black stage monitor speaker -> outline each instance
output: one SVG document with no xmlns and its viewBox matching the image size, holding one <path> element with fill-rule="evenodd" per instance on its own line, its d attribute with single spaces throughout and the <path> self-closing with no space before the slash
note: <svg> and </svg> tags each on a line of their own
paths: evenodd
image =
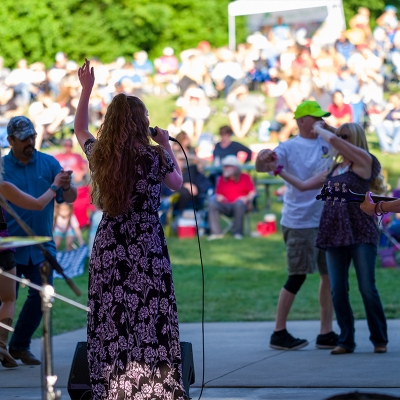
<svg viewBox="0 0 400 400">
<path fill-rule="evenodd" d="M 78 342 L 76 348 L 68 380 L 67 389 L 71 400 L 90 400 L 92 395 L 91 390 L 87 354 L 87 342 Z M 189 386 L 195 382 L 194 362 L 193 359 L 192 344 L 189 342 L 180 342 L 182 357 L 182 372 L 183 384 L 187 394 L 189 397 Z"/>
<path fill-rule="evenodd" d="M 67 387 L 68 392 L 71 400 L 90 400 L 92 396 L 89 373 L 87 354 L 87 342 L 78 342 L 76 348 L 68 380 Z"/>
<path fill-rule="evenodd" d="M 192 344 L 189 342 L 180 342 L 182 362 L 182 374 L 183 384 L 187 395 L 189 398 L 189 386 L 195 382 L 194 358 L 193 357 Z"/>
</svg>

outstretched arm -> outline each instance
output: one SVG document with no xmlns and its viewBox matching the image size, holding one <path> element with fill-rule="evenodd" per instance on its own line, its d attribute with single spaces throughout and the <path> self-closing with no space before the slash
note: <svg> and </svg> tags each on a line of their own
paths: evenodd
<svg viewBox="0 0 400 400">
<path fill-rule="evenodd" d="M 279 174 L 284 180 L 293 186 L 300 191 L 312 190 L 320 188 L 325 178 L 326 172 L 322 172 L 319 174 L 312 177 L 305 181 L 303 181 L 289 173 L 283 170 Z"/>
<path fill-rule="evenodd" d="M 49 188 L 43 195 L 38 198 L 35 198 L 19 189 L 14 185 L 12 183 L 4 181 L 0 183 L 0 194 L 4 196 L 5 199 L 14 204 L 18 207 L 30 210 L 43 210 L 48 203 L 53 200 L 55 195 L 56 191 Z M 52 185 L 58 188 L 62 185 L 61 178 L 67 173 L 63 171 L 56 176 Z"/>
<path fill-rule="evenodd" d="M 366 214 L 371 215 L 371 216 L 375 214 L 376 208 L 376 202 L 375 204 L 371 197 L 371 192 L 367 192 L 363 203 L 361 203 L 360 207 Z M 392 201 L 384 202 L 383 201 L 380 205 L 380 209 L 376 211 L 386 213 L 391 212 L 396 213 L 400 212 L 400 199 Z"/>
<path fill-rule="evenodd" d="M 82 67 L 80 67 L 78 71 L 78 75 L 82 88 L 81 94 L 78 105 L 74 122 L 74 132 L 82 149 L 84 149 L 84 143 L 89 139 L 93 138 L 93 136 L 89 131 L 89 114 L 88 110 L 90 97 L 95 80 L 93 67 L 90 67 L 90 62 L 85 58 L 85 62 Z"/>
</svg>

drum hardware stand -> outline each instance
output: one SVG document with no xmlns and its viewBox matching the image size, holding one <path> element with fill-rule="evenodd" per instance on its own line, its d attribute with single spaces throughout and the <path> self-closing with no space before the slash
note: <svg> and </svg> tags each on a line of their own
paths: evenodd
<svg viewBox="0 0 400 400">
<path fill-rule="evenodd" d="M 42 365 L 42 400 L 57 400 L 61 399 L 61 390 L 55 391 L 55 385 L 57 380 L 57 376 L 53 374 L 52 346 L 51 335 L 51 309 L 54 298 L 57 298 L 76 307 L 84 310 L 90 312 L 89 308 L 65 297 L 55 293 L 53 286 L 48 283 L 48 279 L 53 269 L 63 277 L 66 282 L 77 296 L 81 295 L 80 291 L 72 281 L 71 279 L 66 276 L 62 268 L 55 259 L 41 243 L 36 243 L 41 250 L 45 259 L 40 271 L 42 279 L 43 286 L 32 284 L 29 280 L 20 278 L 4 271 L 0 267 L 0 273 L 7 277 L 39 291 L 40 292 L 43 316 L 42 353 L 43 364 Z M 26 233 L 30 236 L 36 236 L 32 229 L 23 221 L 8 203 L 4 197 L 0 193 L 0 206 L 4 208 L 17 222 Z M 27 245 L 21 241 L 20 247 Z M 5 329 L 12 330 L 11 326 Z M 17 243 L 12 247 L 18 247 Z M 0 239 L 0 249 L 2 248 Z"/>
</svg>

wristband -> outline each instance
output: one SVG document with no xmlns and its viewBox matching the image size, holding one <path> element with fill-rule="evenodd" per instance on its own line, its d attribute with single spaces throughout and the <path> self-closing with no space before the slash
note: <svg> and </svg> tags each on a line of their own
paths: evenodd
<svg viewBox="0 0 400 400">
<path fill-rule="evenodd" d="M 384 215 L 390 213 L 388 212 L 383 211 L 382 206 L 383 201 L 378 201 L 380 202 L 376 203 L 374 212 L 377 217 L 381 217 L 378 223 L 380 225 L 382 221 Z"/>
<path fill-rule="evenodd" d="M 64 186 L 63 189 L 64 192 L 69 190 L 71 186 L 70 184 L 67 189 L 64 189 Z"/>
<path fill-rule="evenodd" d="M 283 169 L 284 168 L 283 165 L 278 165 L 276 169 L 273 173 L 274 176 L 277 176 Z"/>
<path fill-rule="evenodd" d="M 390 212 L 387 212 L 383 211 L 383 203 L 385 202 L 381 201 L 380 204 L 381 202 L 380 206 L 380 210 L 383 214 L 387 214 Z"/>
</svg>

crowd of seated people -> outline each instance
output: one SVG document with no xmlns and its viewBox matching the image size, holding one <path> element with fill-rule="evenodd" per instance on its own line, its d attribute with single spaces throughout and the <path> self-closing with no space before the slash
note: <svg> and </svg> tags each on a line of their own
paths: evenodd
<svg viewBox="0 0 400 400">
<path fill-rule="evenodd" d="M 370 114 L 379 115 L 387 108 L 384 95 L 391 83 L 397 84 L 400 79 L 400 29 L 397 18 L 397 10 L 392 6 L 386 6 L 376 21 L 376 27 L 371 31 L 369 10 L 362 6 L 349 21 L 349 26 L 336 41 L 322 44 L 320 31 L 308 32 L 306 28 L 293 29 L 279 16 L 274 25 L 261 27 L 261 31 L 249 35 L 245 43 L 239 44 L 235 52 L 226 47 L 214 48 L 206 41 L 201 41 L 196 47 L 183 50 L 178 55 L 172 47 L 165 47 L 159 56 L 152 61 L 145 50 L 134 51 L 130 60 L 122 56 L 107 64 L 96 58 L 91 59 L 96 75 L 96 85 L 93 91 L 90 114 L 91 124 L 99 126 L 108 104 L 116 93 L 123 92 L 140 96 L 145 95 L 161 96 L 171 94 L 178 97 L 173 119 L 170 126 L 172 135 L 185 130 L 196 144 L 208 121 L 213 118 L 212 100 L 218 97 L 225 99 L 230 124 L 236 137 L 241 139 L 247 136 L 257 122 L 266 118 L 265 98 L 260 97 L 260 90 L 269 98 L 275 98 L 275 109 L 271 129 L 279 132 L 279 141 L 284 141 L 298 132 L 293 119 L 293 110 L 305 99 L 314 99 L 322 104 L 331 96 L 337 97 L 343 96 L 343 107 L 351 110 L 351 121 L 367 124 Z M 29 65 L 26 59 L 20 59 L 14 69 L 5 67 L 7 61 L 0 57 L 0 132 L 5 121 L 15 114 L 24 113 L 33 119 L 38 132 L 37 147 L 49 145 L 55 132 L 72 122 L 78 98 L 77 64 L 61 51 L 55 55 L 54 64 L 47 69 L 39 59 Z M 387 146 L 380 141 L 381 149 L 387 151 Z M 253 89 L 258 89 L 256 93 L 251 93 Z M 393 142 L 389 136 L 389 146 Z M 391 152 L 399 151 L 391 148 Z"/>
<path fill-rule="evenodd" d="M 307 99 L 314 100 L 331 112 L 330 123 L 336 127 L 345 122 L 359 122 L 376 134 L 381 151 L 397 154 L 400 147 L 400 96 L 395 92 L 400 84 L 400 26 L 397 19 L 397 10 L 392 6 L 386 6 L 377 20 L 375 29 L 370 29 L 369 10 L 362 6 L 335 42 L 322 45 L 319 32 L 309 32 L 304 28 L 296 29 L 288 25 L 279 17 L 273 26 L 262 27 L 260 32 L 254 32 L 232 52 L 228 47 L 214 48 L 208 41 L 202 41 L 196 46 L 177 53 L 172 47 L 165 47 L 154 60 L 143 50 L 135 51 L 130 59 L 121 55 L 108 64 L 94 57 L 90 60 L 95 70 L 96 81 L 90 101 L 89 119 L 92 126 L 99 127 L 111 100 L 116 94 L 123 92 L 129 95 L 162 97 L 169 94 L 176 97 L 176 107 L 168 129 L 171 135 L 179 137 L 188 154 L 192 176 L 200 180 L 207 174 L 209 182 L 195 183 L 195 201 L 200 203 L 208 184 L 215 190 L 220 173 L 204 174 L 205 161 L 198 156 L 198 146 L 205 141 L 206 135 L 211 135 L 211 149 L 207 161 L 220 166 L 226 156 L 236 156 L 241 163 L 252 160 L 252 151 L 241 143 L 260 123 L 266 120 L 267 111 L 274 112 L 269 119 L 271 131 L 276 131 L 278 140 L 284 141 L 297 134 L 297 125 L 292 113 L 300 103 Z M 53 65 L 48 68 L 38 59 L 30 65 L 26 59 L 20 59 L 13 69 L 0 55 L 0 147 L 7 147 L 6 125 L 11 116 L 24 114 L 33 121 L 38 135 L 36 148 L 53 146 L 55 133 L 66 130 L 61 137 L 72 138 L 72 125 L 79 97 L 78 64 L 61 51 L 55 55 Z M 188 181 L 184 183 L 180 200 L 175 206 L 175 211 L 190 206 Z M 219 132 L 209 132 L 208 124 L 213 121 L 214 115 L 224 116 L 227 125 L 222 127 Z M 221 114 L 215 105 L 222 107 Z M 271 109 L 267 110 L 266 104 L 271 104 Z M 178 159 L 183 162 L 182 154 Z"/>
</svg>

